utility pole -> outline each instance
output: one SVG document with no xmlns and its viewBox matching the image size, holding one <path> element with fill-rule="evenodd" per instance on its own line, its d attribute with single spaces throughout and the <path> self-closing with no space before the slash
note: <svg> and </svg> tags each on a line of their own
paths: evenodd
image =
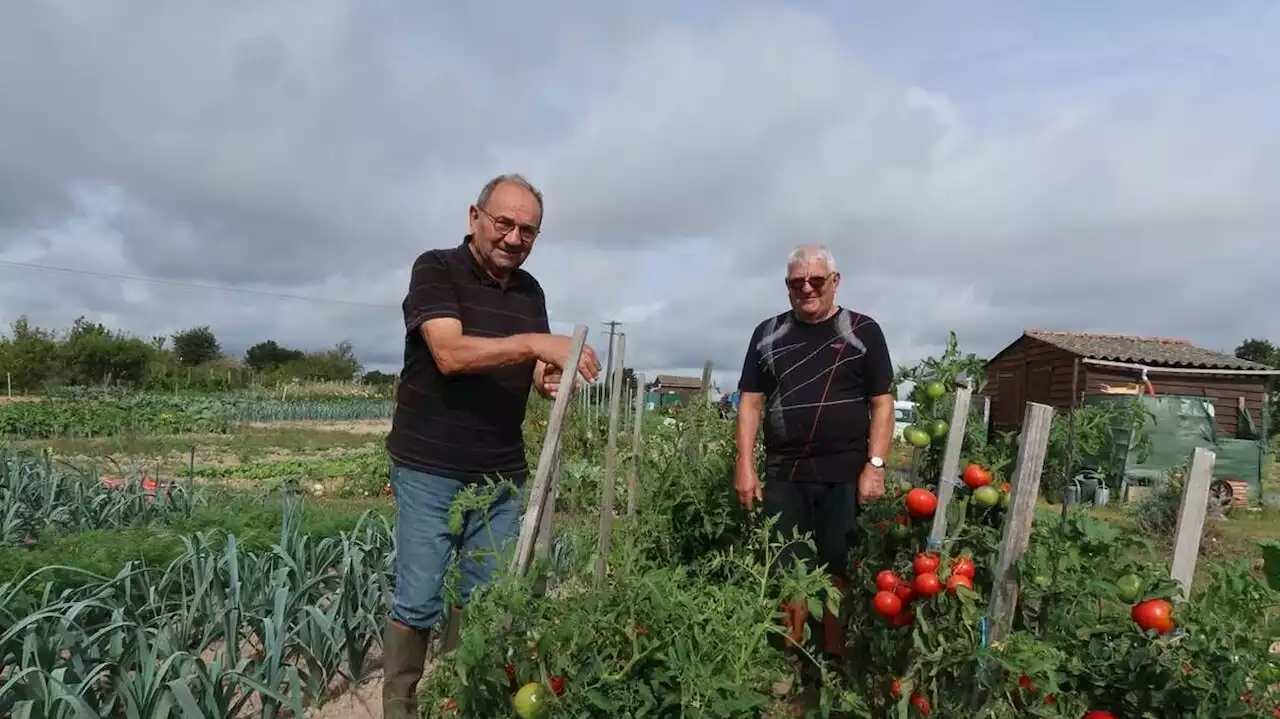
<svg viewBox="0 0 1280 719">
<path fill-rule="evenodd" d="M 603 323 L 609 326 L 607 357 L 603 377 L 611 377 L 612 373 L 614 348 L 614 342 L 617 326 L 622 323 L 615 321 Z M 611 397 L 611 389 L 607 379 L 604 386 L 606 386 L 604 396 Z"/>
</svg>

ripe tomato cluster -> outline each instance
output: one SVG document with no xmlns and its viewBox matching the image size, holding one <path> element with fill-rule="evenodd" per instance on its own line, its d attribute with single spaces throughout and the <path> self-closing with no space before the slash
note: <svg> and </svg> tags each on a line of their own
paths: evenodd
<svg viewBox="0 0 1280 719">
<path fill-rule="evenodd" d="M 954 595 L 961 586 L 972 592 L 975 567 L 972 557 L 964 556 L 956 557 L 951 563 L 945 584 L 937 573 L 942 561 L 937 554 L 922 551 L 915 556 L 912 566 L 914 577 L 908 580 L 898 575 L 894 570 L 886 568 L 880 571 L 875 578 L 876 593 L 872 599 L 873 609 L 894 626 L 907 626 L 914 618 L 909 604 L 920 598 L 926 599 L 936 596 L 944 590 Z"/>
</svg>

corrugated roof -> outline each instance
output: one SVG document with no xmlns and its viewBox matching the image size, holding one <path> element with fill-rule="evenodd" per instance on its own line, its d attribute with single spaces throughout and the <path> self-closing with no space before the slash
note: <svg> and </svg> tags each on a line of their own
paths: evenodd
<svg viewBox="0 0 1280 719">
<path fill-rule="evenodd" d="M 663 375 L 659 374 L 656 379 L 656 384 L 665 387 L 691 389 L 701 389 L 701 379 L 698 377 L 686 377 L 671 375 Z"/>
<path fill-rule="evenodd" d="M 1159 366 L 1212 369 L 1255 370 L 1273 369 L 1268 366 L 1235 357 L 1229 354 L 1194 346 L 1188 340 L 1115 334 L 1052 331 L 1039 329 L 1026 329 L 1023 334 L 1085 358 Z"/>
</svg>

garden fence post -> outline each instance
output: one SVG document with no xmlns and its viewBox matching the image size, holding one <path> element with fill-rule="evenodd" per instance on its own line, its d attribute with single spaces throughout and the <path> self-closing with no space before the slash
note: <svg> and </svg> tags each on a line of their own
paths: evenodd
<svg viewBox="0 0 1280 719">
<path fill-rule="evenodd" d="M 610 550 L 614 510 L 616 461 L 622 388 L 623 367 L 625 359 L 626 339 L 625 335 L 619 335 L 616 340 L 616 348 L 610 373 L 611 377 L 609 396 L 610 403 L 605 464 L 600 511 L 600 521 L 598 554 L 595 567 L 595 586 L 598 590 L 604 585 L 607 569 L 607 558 Z"/>
<path fill-rule="evenodd" d="M 518 576 L 524 576 L 528 570 L 533 555 L 534 541 L 538 533 L 547 496 L 551 489 L 555 456 L 558 451 L 564 422 L 569 408 L 571 391 L 557 392 L 549 417 L 546 435 L 541 449 L 538 463 L 530 490 L 529 501 L 523 516 L 515 553 L 512 560 L 512 572 Z M 577 325 L 573 333 L 571 347 L 566 363 L 567 372 L 561 386 L 571 387 L 576 375 L 576 370 L 585 344 L 587 329 L 585 325 Z"/>
<path fill-rule="evenodd" d="M 1181 587 L 1184 598 L 1190 597 L 1206 515 L 1214 466 L 1216 462 L 1216 454 L 1207 448 L 1197 447 L 1192 452 L 1190 464 L 1183 483 L 1181 505 L 1179 510 L 1171 568 L 1171 576 Z"/>
<path fill-rule="evenodd" d="M 634 407 L 632 415 L 632 456 L 629 472 L 627 490 L 627 514 L 630 518 L 635 515 L 637 508 L 638 477 L 642 455 L 642 430 L 644 411 L 644 392 L 645 376 L 641 373 L 634 376 L 636 385 L 635 392 Z"/>
<path fill-rule="evenodd" d="M 713 364 L 710 360 L 706 360 L 703 365 L 700 387 L 702 395 L 704 399 L 704 403 L 708 405 L 712 403 L 711 397 L 712 375 Z"/>
<path fill-rule="evenodd" d="M 1053 416 L 1053 407 L 1029 401 L 1026 405 L 1017 458 L 1012 481 L 1010 506 L 1006 513 L 994 576 L 990 614 L 989 643 L 1000 642 L 1009 632 L 1018 597 L 1018 579 L 1015 568 L 1016 562 L 1027 548 L 1036 507 Z"/>
<path fill-rule="evenodd" d="M 954 494 L 955 483 L 959 482 L 961 455 L 972 396 L 972 390 L 966 381 L 959 380 L 954 395 L 954 405 L 943 457 L 941 472 L 938 485 L 937 504 L 928 541 L 929 549 L 937 549 L 947 534 L 947 508 Z"/>
</svg>

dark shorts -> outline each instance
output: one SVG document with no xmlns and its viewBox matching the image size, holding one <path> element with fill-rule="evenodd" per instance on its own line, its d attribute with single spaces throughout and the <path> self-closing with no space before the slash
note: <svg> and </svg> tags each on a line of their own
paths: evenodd
<svg viewBox="0 0 1280 719">
<path fill-rule="evenodd" d="M 775 479 L 766 483 L 762 490 L 763 508 L 765 515 L 778 515 L 774 530 L 789 539 L 797 530 L 800 534 L 811 533 L 816 549 L 816 554 L 806 546 L 793 542 L 784 550 L 779 558 L 781 562 L 801 561 L 811 568 L 825 564 L 829 573 L 843 579 L 849 578 L 849 552 L 855 541 L 858 513 L 857 482 L 850 481 L 832 482 L 792 482 Z"/>
</svg>

